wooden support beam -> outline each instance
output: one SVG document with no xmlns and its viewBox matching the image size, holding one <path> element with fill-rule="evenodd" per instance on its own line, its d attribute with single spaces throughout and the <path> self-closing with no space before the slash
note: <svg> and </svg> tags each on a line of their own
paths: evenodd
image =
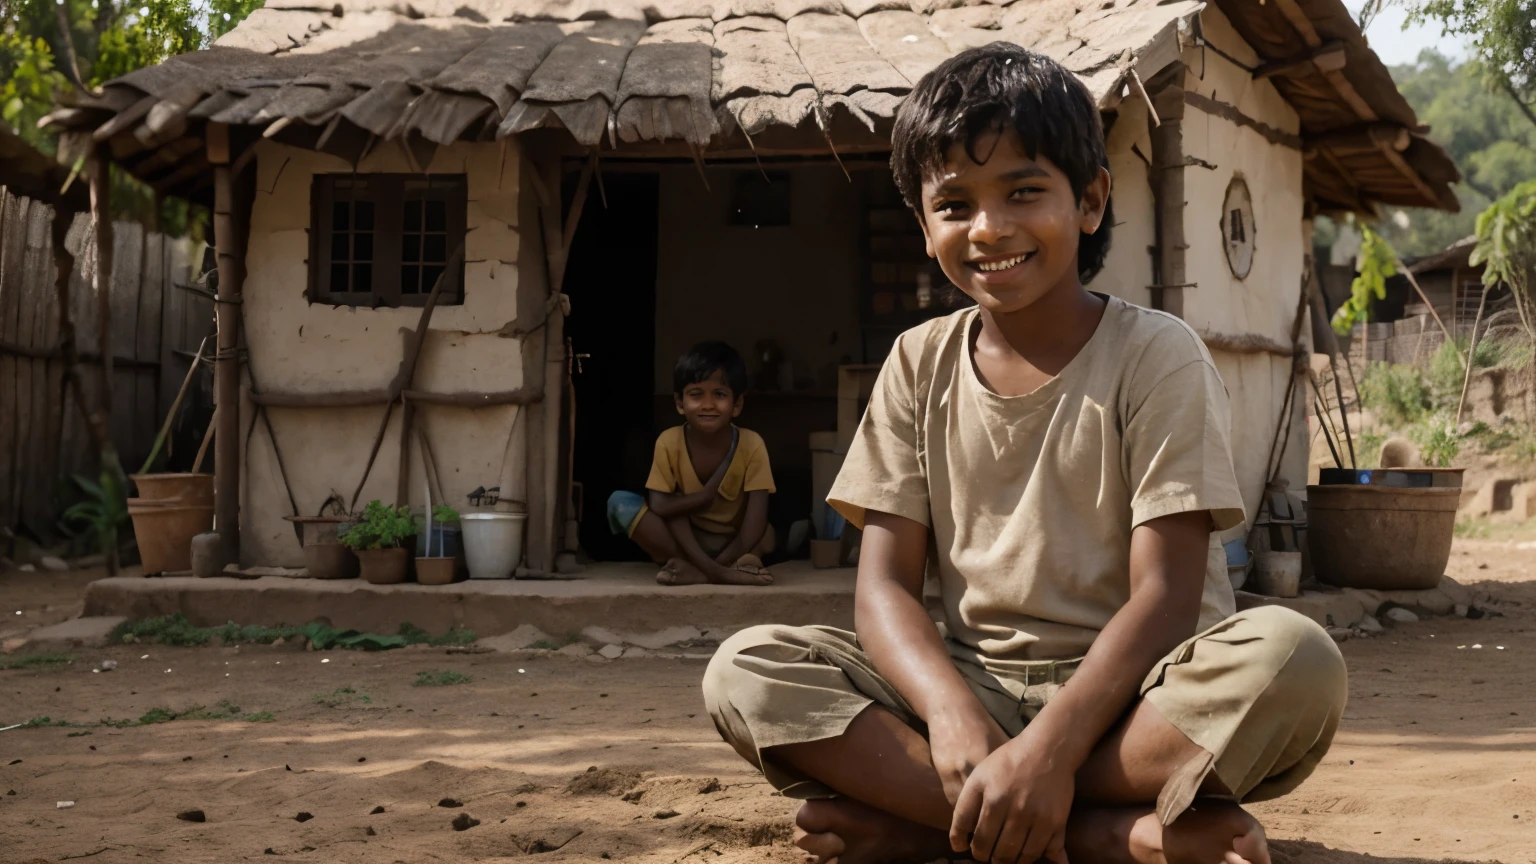
<svg viewBox="0 0 1536 864">
<path fill-rule="evenodd" d="M 1377 147 L 1380 152 L 1404 178 L 1408 180 L 1423 197 L 1425 205 L 1431 207 L 1438 206 L 1438 197 L 1434 191 L 1411 165 L 1407 162 L 1398 149 L 1392 146 L 1387 141 L 1377 140 Z"/>
<path fill-rule="evenodd" d="M 264 407 L 287 408 L 335 408 L 380 406 L 394 401 L 389 390 L 378 390 L 330 392 L 330 393 L 252 392 L 248 394 L 253 404 Z M 468 408 L 495 407 L 532 404 L 543 400 L 542 387 L 524 387 L 509 391 L 478 393 L 469 392 L 441 393 L 406 389 L 401 394 L 410 402 Z"/>
<path fill-rule="evenodd" d="M 92 134 L 93 140 L 98 143 L 104 143 L 131 127 L 144 117 L 159 100 L 156 96 L 145 96 L 96 129 Z"/>
<path fill-rule="evenodd" d="M 1331 41 L 1303 56 L 1285 60 L 1267 62 L 1258 66 L 1252 74 L 1255 80 L 1275 77 L 1288 77 L 1311 74 L 1315 70 L 1334 64 L 1342 68 L 1345 49 L 1344 43 L 1337 41 Z"/>
<path fill-rule="evenodd" d="M 215 384 L 218 428 L 215 437 L 215 521 L 220 540 L 221 565 L 239 562 L 240 480 L 240 375 L 239 344 L 242 278 L 244 271 L 244 251 L 236 228 L 234 178 L 229 166 L 228 128 L 222 124 L 209 123 L 206 129 L 207 159 L 214 167 L 214 201 L 213 224 L 218 276 L 216 304 L 217 346 L 215 365 Z"/>
<path fill-rule="evenodd" d="M 1295 30 L 1303 39 L 1310 48 L 1317 48 L 1322 45 L 1322 41 L 1311 21 L 1295 0 L 1276 0 L 1276 6 Z"/>
<path fill-rule="evenodd" d="M 1180 77 L 1160 89 L 1153 96 L 1155 111 L 1161 122 L 1151 129 L 1155 231 L 1157 246 L 1157 284 L 1152 291 L 1154 307 L 1182 318 L 1187 282 L 1185 220 L 1185 162 L 1182 138 L 1182 123 L 1187 97 Z"/>
<path fill-rule="evenodd" d="M 1407 128 L 1392 124 L 1378 124 L 1361 126 L 1310 136 L 1305 139 L 1306 146 L 1326 149 L 1338 154 L 1350 154 L 1373 153 L 1385 146 L 1397 152 L 1404 152 L 1411 143 L 1411 132 Z"/>
<path fill-rule="evenodd" d="M 1273 144 L 1299 150 L 1303 145 L 1303 139 L 1299 136 L 1250 117 L 1243 113 L 1234 106 L 1193 91 L 1186 91 L 1184 97 L 1186 104 L 1204 113 L 1224 119 L 1238 126 L 1253 130 Z"/>
</svg>

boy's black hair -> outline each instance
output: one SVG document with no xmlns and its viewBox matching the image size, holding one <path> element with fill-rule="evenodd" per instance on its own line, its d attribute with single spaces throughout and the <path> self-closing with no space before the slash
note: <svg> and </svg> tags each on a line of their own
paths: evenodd
<svg viewBox="0 0 1536 864">
<path fill-rule="evenodd" d="M 724 371 L 726 380 L 734 397 L 739 398 L 744 394 L 748 386 L 748 372 L 742 356 L 730 345 L 721 341 L 705 341 L 696 344 L 680 357 L 675 366 L 673 374 L 674 393 L 680 397 L 688 386 L 704 381 L 718 371 Z"/>
<path fill-rule="evenodd" d="M 1108 168 L 1102 120 L 1090 93 L 1076 77 L 1052 59 L 1010 43 L 996 42 L 955 55 L 924 76 L 900 106 L 893 129 L 891 164 L 894 179 L 907 204 L 922 218 L 921 189 L 924 177 L 942 168 L 954 143 L 962 143 L 968 156 L 980 165 L 991 155 L 976 152 L 977 140 L 987 133 L 1014 129 L 1030 159 L 1042 154 L 1065 173 L 1079 202 L 1100 168 Z M 1096 233 L 1079 238 L 1078 271 L 1082 282 L 1088 282 L 1102 269 L 1110 244 L 1112 214 L 1107 203 L 1104 217 Z"/>
</svg>

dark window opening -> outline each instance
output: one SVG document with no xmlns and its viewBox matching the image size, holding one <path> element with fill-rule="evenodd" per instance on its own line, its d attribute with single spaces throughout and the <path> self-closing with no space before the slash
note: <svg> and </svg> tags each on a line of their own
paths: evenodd
<svg viewBox="0 0 1536 864">
<path fill-rule="evenodd" d="M 465 175 L 359 174 L 324 174 L 315 176 L 312 187 L 310 294 L 312 302 L 374 307 L 423 305 L 466 232 L 467 184 Z M 457 272 L 449 275 L 438 303 L 452 305 L 463 303 L 462 262 Z"/>
<path fill-rule="evenodd" d="M 765 175 L 759 172 L 743 171 L 737 173 L 731 199 L 729 224 L 756 228 L 789 226 L 791 217 L 790 203 L 790 175 L 786 172 L 769 172 Z"/>
<path fill-rule="evenodd" d="M 1230 242 L 1237 243 L 1242 243 L 1246 242 L 1245 230 L 1242 209 L 1234 209 L 1230 211 Z"/>
</svg>

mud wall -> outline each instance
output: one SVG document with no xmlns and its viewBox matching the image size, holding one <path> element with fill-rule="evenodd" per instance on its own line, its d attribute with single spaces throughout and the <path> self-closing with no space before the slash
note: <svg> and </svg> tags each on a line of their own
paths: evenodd
<svg viewBox="0 0 1536 864">
<path fill-rule="evenodd" d="M 259 146 L 244 290 L 245 330 L 250 350 L 250 373 L 262 392 L 317 393 L 385 388 L 396 374 L 403 352 L 403 332 L 417 326 L 421 308 L 370 309 L 310 303 L 307 296 L 311 184 L 315 174 L 354 170 L 340 158 L 264 141 Z M 436 308 L 412 386 L 436 392 L 508 391 L 524 384 L 522 340 L 498 334 L 518 317 L 520 150 L 514 141 L 506 146 L 462 143 L 439 150 L 427 171 L 468 174 L 464 303 Z M 302 513 L 313 515 L 333 490 L 349 498 L 360 480 L 384 407 L 337 409 L 269 409 L 296 503 Z M 506 476 L 521 488 L 526 455 L 511 436 L 518 407 L 470 409 L 419 405 L 415 420 L 428 437 L 448 503 L 465 510 L 464 494 L 478 486 L 497 486 Z M 291 511 L 268 434 L 259 423 L 243 442 L 242 561 L 249 564 L 298 566 L 303 558 L 292 528 L 281 518 Z M 399 410 L 394 412 L 359 502 L 394 499 L 399 463 Z M 402 149 L 386 143 L 357 166 L 359 172 L 411 172 Z M 424 482 L 419 455 L 412 448 L 410 492 L 412 504 L 422 504 Z M 242 433 L 248 433 L 252 404 L 242 405 Z"/>
</svg>

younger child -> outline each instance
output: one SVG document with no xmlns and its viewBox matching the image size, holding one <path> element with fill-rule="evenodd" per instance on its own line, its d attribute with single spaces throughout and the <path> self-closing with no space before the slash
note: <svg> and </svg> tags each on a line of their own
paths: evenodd
<svg viewBox="0 0 1536 864">
<path fill-rule="evenodd" d="M 732 424 L 742 411 L 748 373 L 743 359 L 731 346 L 718 341 L 698 343 L 677 361 L 673 377 L 676 410 L 686 422 L 663 432 L 657 441 L 645 499 L 630 492 L 614 492 L 608 506 L 610 527 L 617 533 L 625 532 L 662 567 L 656 579 L 662 585 L 716 584 L 767 585 L 773 581 L 760 558 L 774 549 L 774 533 L 767 520 L 768 499 L 775 489 L 766 448 L 760 435 Z"/>
</svg>

